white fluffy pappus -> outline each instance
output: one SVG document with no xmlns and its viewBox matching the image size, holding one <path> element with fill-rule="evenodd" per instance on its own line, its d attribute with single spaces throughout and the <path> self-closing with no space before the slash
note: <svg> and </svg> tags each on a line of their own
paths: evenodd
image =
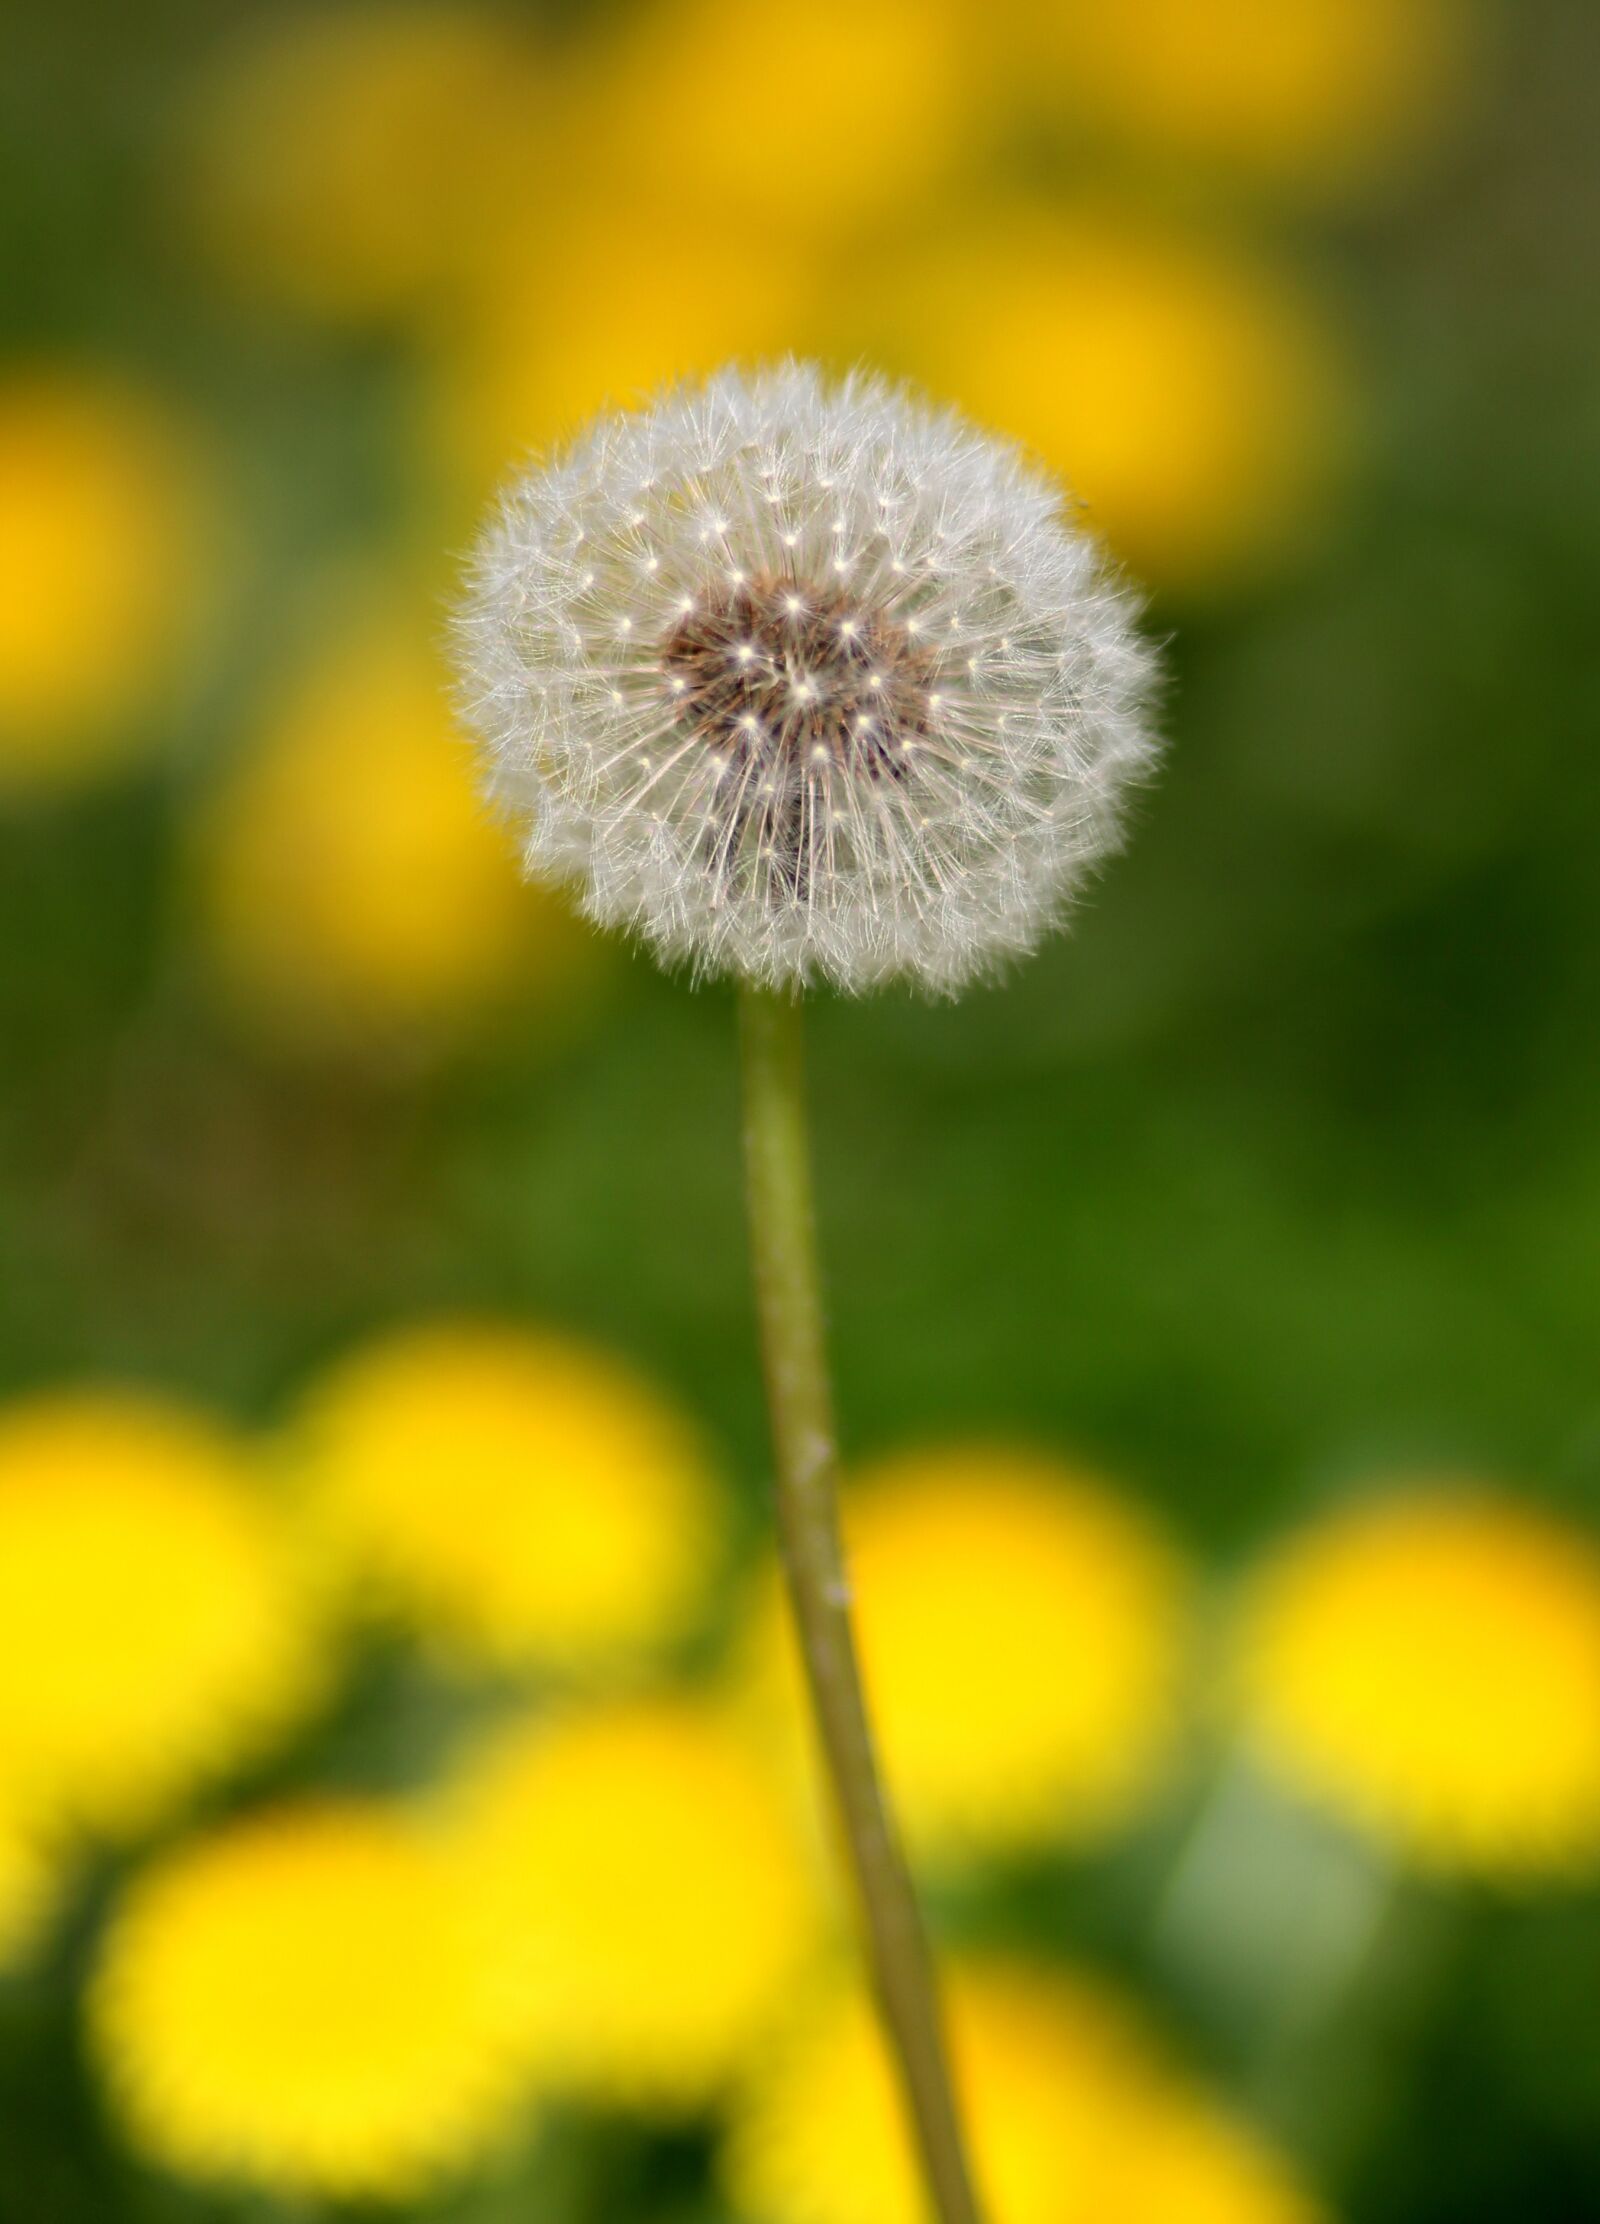
<svg viewBox="0 0 1600 2224">
<path fill-rule="evenodd" d="M 863 375 L 832 384 L 803 364 L 750 375 L 731 369 L 642 410 L 604 415 L 560 457 L 514 484 L 480 545 L 456 629 L 463 709 L 485 748 L 487 796 L 517 824 L 529 874 L 570 887 L 593 921 L 640 933 L 663 958 L 777 987 L 822 979 L 855 991 L 903 975 L 945 993 L 1036 944 L 1116 842 L 1122 796 L 1156 755 L 1147 712 L 1155 661 L 1092 538 L 1063 520 L 1061 493 L 1009 446 Z"/>
</svg>

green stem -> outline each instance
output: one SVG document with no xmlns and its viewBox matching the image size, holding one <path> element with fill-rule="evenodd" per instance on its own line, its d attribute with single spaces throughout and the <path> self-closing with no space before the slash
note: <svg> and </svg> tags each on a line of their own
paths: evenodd
<svg viewBox="0 0 1600 2224">
<path fill-rule="evenodd" d="M 979 2224 L 979 2213 L 953 2098 L 931 1958 L 916 1897 L 879 1775 L 851 1627 L 837 1509 L 835 1444 L 823 1325 L 804 1092 L 801 1011 L 796 1001 L 746 989 L 741 1003 L 746 1177 L 751 1246 L 777 1473 L 776 1504 L 780 1539 L 813 1711 L 853 1873 L 871 1972 L 939 2224 Z"/>
</svg>

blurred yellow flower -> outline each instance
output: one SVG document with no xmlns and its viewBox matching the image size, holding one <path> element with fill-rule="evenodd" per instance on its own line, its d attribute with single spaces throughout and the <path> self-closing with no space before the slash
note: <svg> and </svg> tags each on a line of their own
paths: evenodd
<svg viewBox="0 0 1600 2224">
<path fill-rule="evenodd" d="M 199 1417 L 151 1398 L 107 1392 L 37 1396 L 0 1416 L 0 1779 L 23 1804 L 89 1827 L 119 1832 L 142 1826 L 197 1779 L 232 1762 L 308 1704 L 321 1686 L 325 1663 L 287 1536 L 242 1452 Z"/>
<path fill-rule="evenodd" d="M 1122 1825 L 1150 1792 L 1170 1757 L 1179 1722 L 1188 1628 L 1186 1583 L 1176 1558 L 1144 1515 L 1097 1484 L 1043 1455 L 1011 1448 L 965 1446 L 903 1454 L 863 1473 L 846 1498 L 845 1522 L 864 1676 L 900 1818 L 918 1852 L 938 1860 L 1095 1838 Z M 753 1709 L 797 1713 L 798 1667 L 775 1580 L 761 1589 L 744 1653 L 753 1670 Z"/>
<path fill-rule="evenodd" d="M 1063 1979 L 1000 1966 L 951 1969 L 944 1990 L 955 2081 L 978 2179 L 994 2224 L 1062 2224 L 1065 2191 L 1091 2178 L 1101 2150 L 1126 2132 L 1128 2093 L 1139 2072 L 1138 2042 L 1108 2001 Z M 722 2178 L 738 2213 L 756 2224 L 925 2224 L 926 2209 L 904 2122 L 902 2099 L 888 2062 L 873 2004 L 858 1986 L 841 1984 L 817 1996 L 773 2045 L 760 2053 L 735 2097 L 722 2158 Z"/>
<path fill-rule="evenodd" d="M 12 1966 L 34 1946 L 53 1913 L 61 1885 L 61 1861 L 51 1848 L 47 1836 L 23 1813 L 0 1809 L 0 1972 Z"/>
<path fill-rule="evenodd" d="M 557 1006 L 593 978 L 592 939 L 555 897 L 522 884 L 508 835 L 492 822 L 476 792 L 470 754 L 453 729 L 446 684 L 425 644 L 428 620 L 396 616 L 365 624 L 303 674 L 255 746 L 226 774 L 195 828 L 196 874 L 203 931 L 221 986 L 246 1017 L 282 1037 L 335 1046 L 438 1039 L 458 1031 L 517 985 Z"/>
<path fill-rule="evenodd" d="M 1248 2224 L 1324 2224 L 1325 2212 L 1285 2160 L 1244 2124 L 1174 2080 L 1159 2087 L 1141 2111 L 1136 2134 L 1118 2154 L 1112 2175 L 1116 2196 L 1114 2203 L 1093 2215 L 1086 2211 L 1082 2224 L 1099 2224 L 1099 2216 L 1114 2216 L 1119 2224 Z"/>
<path fill-rule="evenodd" d="M 916 199 L 950 166 L 977 111 L 969 62 L 972 28 L 960 0 L 811 0 L 791 9 L 750 7 L 741 0 L 657 0 L 622 17 L 613 34 L 578 50 L 564 93 L 562 169 L 575 171 L 579 187 L 606 179 L 632 204 L 651 201 L 696 228 L 680 234 L 679 284 L 713 292 L 728 279 L 724 224 L 741 210 L 756 214 L 772 257 L 787 240 L 833 233 Z M 715 254 L 715 268 L 699 260 L 700 249 Z"/>
<path fill-rule="evenodd" d="M 1011 51 L 1035 100 L 1043 93 L 1167 156 L 1185 156 L 1280 182 L 1319 188 L 1342 185 L 1380 167 L 1403 144 L 1422 135 L 1454 101 L 1465 61 L 1467 0 L 1156 0 L 1073 0 L 1048 8 L 1020 0 Z"/>
<path fill-rule="evenodd" d="M 573 433 L 606 403 L 633 404 L 674 380 L 710 373 L 729 361 L 785 353 L 805 339 L 813 277 L 807 259 L 797 252 L 774 253 L 757 206 L 736 207 L 717 218 L 715 278 L 698 270 L 686 248 L 684 219 L 652 198 L 618 198 L 612 181 L 550 223 L 546 214 L 504 236 L 466 314 L 438 352 L 425 431 L 441 453 L 446 498 L 470 515 L 526 454 Z"/>
<path fill-rule="evenodd" d="M 474 1911 L 446 1857 L 396 1814 L 350 1801 L 302 1803 L 250 1818 L 163 1857 L 133 1883 L 107 1930 L 89 1998 L 91 2046 L 132 2139 L 150 2158 L 183 2175 L 309 2195 L 408 2198 L 501 2140 L 522 2102 L 521 2077 L 495 2006 L 492 1967 Z"/>
<path fill-rule="evenodd" d="M 1316 2211 L 1285 2171 L 1252 2137 L 1173 2076 L 1117 2001 L 1066 1974 L 981 1962 L 952 1969 L 945 1989 L 954 2073 L 990 2224 L 1315 2224 Z M 737 2211 L 750 2224 L 924 2224 L 926 2211 L 901 2105 L 872 2008 L 860 1990 L 840 1988 L 819 1998 L 783 2039 L 760 2054 L 731 2114 L 721 2173 Z"/>
<path fill-rule="evenodd" d="M 1084 211 L 1059 216 L 998 206 L 988 218 L 908 258 L 893 281 L 875 267 L 852 336 L 904 371 L 993 427 L 1030 445 L 1061 477 L 1125 562 L 1152 584 L 1189 591 L 1221 587 L 1293 547 L 1315 529 L 1347 442 L 1347 398 L 1337 351 L 1320 318 L 1280 274 L 1238 252 L 1129 218 Z"/>
<path fill-rule="evenodd" d="M 460 1848 L 465 1873 L 490 1925 L 512 2009 L 536 2064 L 569 2092 L 670 2112 L 702 2104 L 728 2078 L 776 2012 L 817 1937 L 817 1911 L 787 1809 L 745 1746 L 704 1703 L 687 1697 L 651 1697 L 538 1720 L 502 1732 L 468 1765 L 458 1790 Z"/>
<path fill-rule="evenodd" d="M 197 80 L 189 129 L 175 153 L 173 191 L 181 222 L 207 260 L 235 291 L 305 316 L 359 322 L 429 309 L 456 291 L 489 229 L 504 222 L 504 202 L 532 192 L 531 158 L 544 137 L 539 67 L 525 30 L 504 14 L 468 5 L 382 4 L 256 14 Z"/>
<path fill-rule="evenodd" d="M 1589 1538 L 1541 1511 L 1487 1495 L 1437 1488 L 1361 1505 L 1332 1516 L 1271 1556 L 1247 1588 L 1232 1636 L 1234 1692 L 1253 1743 L 1273 1769 L 1378 1832 L 1427 1867 L 1528 1878 L 1592 1860 L 1600 1850 L 1600 1555 Z"/>
<path fill-rule="evenodd" d="M 209 472 L 198 444 L 171 411 L 109 372 L 42 366 L 12 369 L 0 381 L 0 795 L 68 791 L 109 774 L 163 742 L 158 696 L 194 623 Z"/>
<path fill-rule="evenodd" d="M 355 1353 L 316 1384 L 303 1405 L 295 1440 L 314 1520 L 338 1557 L 416 1627 L 488 1663 L 581 1671 L 625 1667 L 684 1633 L 703 1597 L 721 1544 L 718 1489 L 696 1429 L 669 1399 L 612 1355 L 568 1339 L 521 1328 L 446 1322 L 403 1329 Z"/>
</svg>

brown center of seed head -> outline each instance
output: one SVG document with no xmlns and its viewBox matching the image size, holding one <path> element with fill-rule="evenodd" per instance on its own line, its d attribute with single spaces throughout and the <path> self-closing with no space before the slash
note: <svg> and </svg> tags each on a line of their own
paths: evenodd
<svg viewBox="0 0 1600 2224">
<path fill-rule="evenodd" d="M 930 692 L 938 675 L 935 657 L 899 621 L 863 608 L 839 587 L 820 589 L 763 574 L 702 602 L 682 617 L 661 647 L 662 684 L 679 707 L 679 724 L 733 764 L 796 777 L 809 769 L 858 773 L 873 779 L 904 779 L 915 744 L 929 732 Z"/>
</svg>

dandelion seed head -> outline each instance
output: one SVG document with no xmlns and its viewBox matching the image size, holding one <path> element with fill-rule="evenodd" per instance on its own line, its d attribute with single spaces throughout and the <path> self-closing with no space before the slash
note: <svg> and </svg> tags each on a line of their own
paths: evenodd
<svg viewBox="0 0 1600 2224">
<path fill-rule="evenodd" d="M 1124 792 L 1155 755 L 1146 712 L 1153 662 L 1092 539 L 1062 520 L 1059 491 L 1009 447 L 863 376 L 831 386 L 808 366 L 747 376 L 730 370 L 640 412 L 606 415 L 565 455 L 516 484 L 482 543 L 457 629 L 465 711 L 484 744 L 487 794 L 517 825 L 528 873 L 572 885 L 591 918 L 641 934 L 664 959 L 775 985 L 825 980 L 853 990 L 905 975 L 945 993 L 1037 944 L 1116 841 Z"/>
</svg>

